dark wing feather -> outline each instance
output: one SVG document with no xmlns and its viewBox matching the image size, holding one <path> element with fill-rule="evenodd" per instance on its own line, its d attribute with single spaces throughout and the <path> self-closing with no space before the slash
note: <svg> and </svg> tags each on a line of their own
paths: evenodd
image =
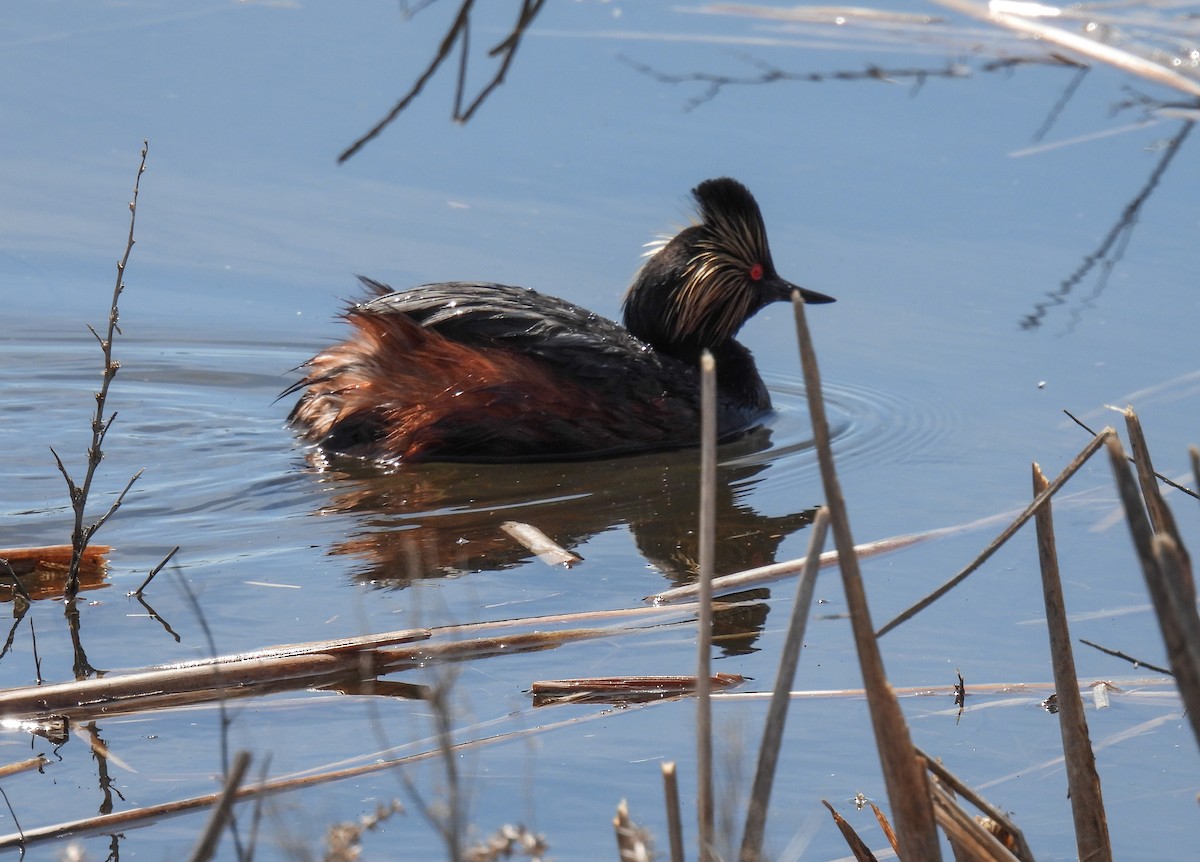
<svg viewBox="0 0 1200 862">
<path fill-rule="evenodd" d="M 615 373 L 635 375 L 633 380 L 626 377 L 622 384 L 639 390 L 644 383 L 661 391 L 663 381 L 682 384 L 685 390 L 696 391 L 696 374 L 690 365 L 658 353 L 619 324 L 573 303 L 527 288 L 483 282 L 448 282 L 428 284 L 395 293 L 377 281 L 359 276 L 368 289 L 378 295 L 359 306 L 361 310 L 374 313 L 402 313 L 422 326 L 460 343 L 483 347 L 497 347 L 535 356 L 558 367 L 582 382 L 610 378 Z"/>
</svg>

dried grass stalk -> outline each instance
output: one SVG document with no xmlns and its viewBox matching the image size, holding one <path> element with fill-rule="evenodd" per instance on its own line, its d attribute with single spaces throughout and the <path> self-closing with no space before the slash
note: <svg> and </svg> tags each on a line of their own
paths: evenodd
<svg viewBox="0 0 1200 862">
<path fill-rule="evenodd" d="M 1080 697 L 1056 552 L 1051 504 L 1048 498 L 1035 518 L 1050 650 L 1056 686 L 1059 720 L 1079 858 L 1104 862 L 1113 859 L 1100 783 L 1082 701 Z M 1033 493 L 1038 497 L 1049 485 L 1038 464 L 1033 464 Z"/>
<path fill-rule="evenodd" d="M 882 768 L 904 858 L 934 861 L 942 858 L 925 775 L 918 762 L 899 703 L 887 680 L 878 643 L 873 628 L 845 505 L 835 468 L 817 361 L 805 320 L 803 299 L 797 289 L 792 297 L 807 399 L 814 433 L 814 440 L 833 531 L 853 631 Z"/>
</svg>

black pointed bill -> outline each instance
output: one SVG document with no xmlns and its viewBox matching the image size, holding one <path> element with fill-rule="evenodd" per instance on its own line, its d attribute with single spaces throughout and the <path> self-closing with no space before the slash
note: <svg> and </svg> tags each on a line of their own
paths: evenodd
<svg viewBox="0 0 1200 862">
<path fill-rule="evenodd" d="M 775 294 L 772 298 L 778 301 L 791 301 L 792 291 L 799 291 L 806 304 L 822 304 L 836 302 L 835 298 L 822 293 L 804 288 L 779 278 L 772 286 Z"/>
</svg>

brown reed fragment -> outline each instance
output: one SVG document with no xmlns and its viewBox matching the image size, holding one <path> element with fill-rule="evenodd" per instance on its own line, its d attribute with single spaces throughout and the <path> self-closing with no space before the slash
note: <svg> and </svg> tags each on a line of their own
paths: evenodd
<svg viewBox="0 0 1200 862">
<path fill-rule="evenodd" d="M 996 836 L 986 829 L 959 806 L 956 799 L 940 786 L 933 783 L 931 791 L 935 816 L 956 853 L 976 862 L 1022 862 L 1022 858 L 1015 855 Z M 1033 862 L 1032 857 L 1027 857 L 1026 862 Z"/>
<path fill-rule="evenodd" d="M 502 530 L 548 565 L 553 566 L 561 565 L 568 568 L 584 560 L 581 555 L 567 550 L 551 539 L 541 530 L 530 524 L 514 521 L 506 521 L 501 524 Z"/>
<path fill-rule="evenodd" d="M 1168 535 L 1154 535 L 1135 480 L 1131 474 L 1119 441 L 1115 437 L 1108 442 L 1111 465 L 1149 593 L 1153 602 L 1170 663 L 1196 739 L 1200 744 L 1200 707 L 1200 688 L 1200 626 L 1186 560 L 1179 552 L 1177 542 Z"/>
<path fill-rule="evenodd" d="M 661 767 L 663 779 L 671 862 L 685 862 L 682 823 L 676 765 L 674 761 L 663 762 Z"/>
<path fill-rule="evenodd" d="M 790 698 L 790 694 L 799 660 L 809 611 L 813 600 L 817 571 L 828 528 L 829 510 L 823 506 L 818 509 L 812 525 L 805 568 L 799 580 L 785 641 L 782 650 L 774 688 L 763 731 L 755 776 L 751 791 L 739 857 L 742 862 L 760 862 L 766 821 Z"/>
<path fill-rule="evenodd" d="M 1127 654 L 1122 651 L 1109 648 L 1080 637 L 1079 642 L 1108 655 L 1122 659 L 1138 667 L 1157 672 L 1170 676 L 1172 673 L 1169 669 L 1147 662 L 1143 660 Z"/>
<path fill-rule="evenodd" d="M 695 693 L 698 687 L 695 676 L 645 675 L 639 676 L 585 678 L 535 681 L 529 688 L 537 706 L 566 702 L 591 704 L 600 703 L 621 704 L 687 696 Z M 709 689 L 726 689 L 743 683 L 745 678 L 738 674 L 716 673 L 709 678 Z"/>
<path fill-rule="evenodd" d="M 860 560 L 904 549 L 926 541 L 983 528 L 1006 520 L 1010 516 L 1004 513 L 981 518 L 961 524 L 936 528 L 916 533 L 898 535 L 855 545 L 855 552 Z M 723 595 L 789 577 L 803 570 L 807 561 L 805 557 L 753 568 L 713 578 L 713 595 Z M 696 597 L 699 587 L 693 582 L 645 597 L 644 601 L 661 605 Z M 819 559 L 821 569 L 837 564 L 837 550 L 824 552 Z"/>
<path fill-rule="evenodd" d="M 1082 700 L 1080 696 L 1056 551 L 1051 502 L 1047 500 L 1035 515 L 1035 521 L 1052 667 L 1056 685 L 1059 722 L 1079 858 L 1103 862 L 1113 858 L 1101 788 Z M 1032 467 L 1034 496 L 1040 495 L 1046 489 L 1048 481 L 1036 463 Z"/>
<path fill-rule="evenodd" d="M 1170 600 L 1170 610 L 1175 617 L 1181 643 L 1175 648 L 1168 647 L 1168 654 L 1186 711 L 1191 719 L 1198 743 L 1200 743 L 1200 678 L 1200 619 L 1195 602 L 1186 591 L 1184 585 L 1191 573 L 1189 561 L 1181 546 L 1170 535 L 1155 536 L 1153 549 L 1156 562 Z"/>
<path fill-rule="evenodd" d="M 1152 528 L 1156 534 L 1168 534 L 1174 539 L 1185 559 L 1185 579 L 1180 585 L 1190 595 L 1186 600 L 1195 605 L 1196 595 L 1195 585 L 1191 577 L 1191 565 L 1176 522 L 1170 509 L 1166 504 L 1157 485 L 1148 447 L 1140 421 L 1132 407 L 1126 407 L 1122 412 L 1125 417 L 1132 455 L 1146 508 Z"/>
<path fill-rule="evenodd" d="M 878 824 L 883 832 L 893 851 L 898 855 L 899 851 L 898 840 L 890 822 L 885 813 L 873 802 L 869 803 Z"/>
<path fill-rule="evenodd" d="M 877 862 L 876 858 L 867 845 L 858 835 L 851 825 L 841 816 L 827 800 L 821 799 L 822 803 L 832 815 L 834 821 L 855 858 L 859 862 Z"/>
<path fill-rule="evenodd" d="M 814 442 L 831 521 L 854 638 L 867 695 L 869 710 L 903 858 L 935 862 L 942 857 L 925 776 L 913 754 L 912 742 L 898 701 L 887 680 L 877 639 L 874 633 L 845 503 L 835 468 L 817 361 L 805 319 L 804 302 L 798 289 L 792 296 L 805 388 L 814 435 Z"/>
<path fill-rule="evenodd" d="M 36 756 L 25 760 L 10 764 L 0 766 L 0 778 L 5 778 L 10 776 L 32 770 L 39 770 L 49 762 L 44 755 L 39 754 Z"/>
<path fill-rule="evenodd" d="M 715 550 L 716 472 L 716 376 L 715 361 L 711 353 L 705 349 L 701 357 L 701 454 L 699 524 L 698 616 L 696 710 L 698 857 L 701 862 L 709 862 L 714 856 L 713 748 L 712 733 L 711 688 L 708 682 L 711 674 L 712 590 Z"/>
<path fill-rule="evenodd" d="M 1195 499 L 1200 500 L 1200 493 L 1179 483 L 1156 471 L 1153 475 L 1161 482 Z M 1062 409 L 1064 414 L 1093 437 L 1096 433 L 1085 423 L 1068 410 Z M 1200 487 L 1200 462 L 1195 470 L 1197 486 Z M 1131 457 L 1129 462 L 1134 463 Z"/>
<path fill-rule="evenodd" d="M 627 801 L 622 798 L 617 807 L 617 813 L 613 820 L 619 855 L 620 862 L 650 862 L 653 855 L 646 839 L 644 831 L 630 820 L 628 813 Z"/>
<path fill-rule="evenodd" d="M 240 751 L 236 755 L 216 804 L 211 812 L 207 824 L 189 858 L 189 862 L 207 862 L 215 855 L 222 832 L 229 821 L 236 795 L 251 761 L 251 755 L 245 751 Z"/>
<path fill-rule="evenodd" d="M 1200 487 L 1200 447 L 1194 446 L 1188 448 L 1194 479 L 1198 487 Z"/>
<path fill-rule="evenodd" d="M 1007 814 L 992 804 L 939 762 L 924 752 L 919 747 L 915 749 L 918 756 L 924 760 L 925 767 L 938 780 L 936 786 L 948 794 L 957 794 L 981 811 L 987 817 L 999 824 L 1007 834 L 1011 836 L 1014 846 L 1013 853 L 1020 859 L 1032 862 L 1034 857 L 1022 832 Z"/>
<path fill-rule="evenodd" d="M 1111 427 L 1106 427 L 1089 442 L 1063 471 L 970 563 L 949 580 L 901 613 L 878 630 L 877 636 L 881 637 L 920 612 L 943 596 L 972 574 L 1023 526 L 1046 500 L 1050 499 L 1095 453 L 1115 433 Z"/>
<path fill-rule="evenodd" d="M 299 688 L 335 688 L 353 684 L 367 674 L 381 675 L 424 665 L 543 650 L 569 642 L 611 636 L 621 630 L 603 629 L 567 629 L 555 632 L 533 632 L 404 647 L 354 649 L 254 657 L 232 657 L 71 682 L 0 691 L 0 716 L 12 719 L 40 717 L 49 713 L 61 714 L 77 721 L 96 716 L 108 716 Z"/>
</svg>

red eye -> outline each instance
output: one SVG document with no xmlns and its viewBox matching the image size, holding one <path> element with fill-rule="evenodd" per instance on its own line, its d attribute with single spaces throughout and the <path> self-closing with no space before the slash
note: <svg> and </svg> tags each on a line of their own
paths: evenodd
<svg viewBox="0 0 1200 862">
<path fill-rule="evenodd" d="M 758 281 L 762 279 L 764 274 L 764 269 L 762 265 L 758 263 L 754 263 L 750 268 L 748 273 L 751 280 Z"/>
</svg>

